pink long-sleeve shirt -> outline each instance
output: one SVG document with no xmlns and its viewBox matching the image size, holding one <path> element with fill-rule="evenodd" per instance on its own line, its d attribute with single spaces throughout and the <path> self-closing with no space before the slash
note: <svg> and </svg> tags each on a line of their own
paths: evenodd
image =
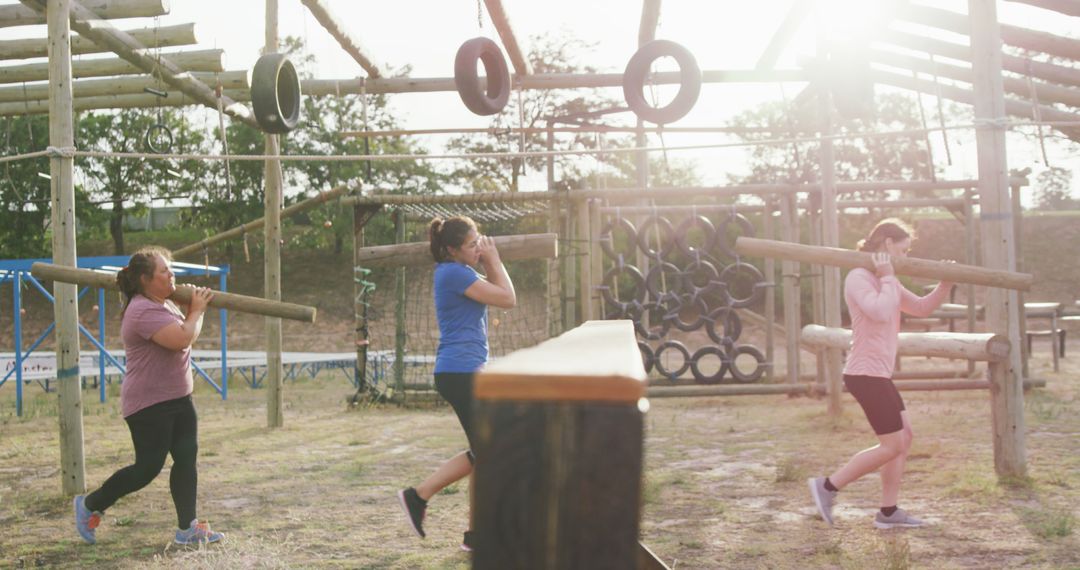
<svg viewBox="0 0 1080 570">
<path fill-rule="evenodd" d="M 906 289 L 894 275 L 879 278 L 875 273 L 863 268 L 855 268 L 845 278 L 844 295 L 851 317 L 853 334 L 851 346 L 844 369 L 844 374 L 891 378 L 894 371 L 901 317 L 901 311 L 917 317 L 927 317 L 947 299 L 952 284 L 940 284 L 928 295 L 920 297 Z"/>
</svg>

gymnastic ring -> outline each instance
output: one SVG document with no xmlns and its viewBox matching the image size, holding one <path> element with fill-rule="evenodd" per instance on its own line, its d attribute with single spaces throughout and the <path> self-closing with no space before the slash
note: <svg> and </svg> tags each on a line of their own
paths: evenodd
<svg viewBox="0 0 1080 570">
<path fill-rule="evenodd" d="M 661 261 L 652 265 L 646 275 L 645 284 L 646 289 L 653 298 L 658 299 L 669 293 L 680 294 L 682 293 L 684 286 L 683 272 L 675 265 L 668 262 Z M 660 286 L 666 282 L 666 290 L 661 290 Z"/>
<path fill-rule="evenodd" d="M 167 154 L 171 151 L 174 140 L 173 134 L 171 130 L 167 125 L 160 123 L 156 123 L 148 127 L 143 137 L 144 146 L 150 152 L 160 154 Z"/>
<path fill-rule="evenodd" d="M 648 373 L 653 369 L 655 361 L 654 355 L 652 350 L 647 343 L 638 340 L 637 345 L 641 353 L 645 372 Z"/>
<path fill-rule="evenodd" d="M 623 273 L 628 274 L 633 282 L 633 293 L 630 297 L 631 300 L 642 302 L 646 295 L 645 280 L 639 269 L 632 265 L 626 264 L 611 267 L 605 275 L 603 280 L 604 288 L 600 289 L 604 300 L 612 305 L 617 305 L 628 302 L 615 298 L 613 287 L 616 279 Z"/>
<path fill-rule="evenodd" d="M 301 91 L 299 78 L 294 66 L 284 53 L 272 53 L 261 56 L 257 61 L 253 70 L 251 80 L 251 93 L 253 109 L 257 123 L 264 132 L 272 134 L 281 134 L 288 133 L 296 127 L 299 120 L 301 108 Z"/>
<path fill-rule="evenodd" d="M 658 373 L 668 379 L 673 379 L 677 378 L 687 371 L 691 365 L 691 359 L 690 354 L 687 348 L 682 342 L 675 340 L 668 340 L 657 347 L 654 352 L 654 367 Z M 681 365 L 678 369 L 673 371 L 669 370 L 665 367 L 661 358 L 662 353 L 669 349 L 673 349 L 681 353 L 684 359 Z"/>
<path fill-rule="evenodd" d="M 737 254 L 734 248 L 735 240 L 728 241 L 728 231 L 730 224 L 735 223 L 738 227 L 740 236 L 751 237 L 755 236 L 755 230 L 753 224 L 743 215 L 735 213 L 720 222 L 717 232 L 717 243 L 723 253 L 732 258 L 736 258 Z"/>
<path fill-rule="evenodd" d="M 641 308 L 641 313 L 634 321 L 635 332 L 644 339 L 649 340 L 661 340 L 666 336 L 671 327 L 672 319 L 668 318 L 664 318 L 669 311 L 663 306 L 664 300 L 639 305 Z M 648 316 L 650 325 L 646 328 L 645 321 L 646 316 Z"/>
<path fill-rule="evenodd" d="M 753 265 L 743 262 L 736 262 L 724 268 L 720 274 L 720 280 L 727 284 L 728 305 L 733 308 L 746 308 L 758 304 L 764 297 L 766 288 L 762 286 L 764 278 L 761 272 Z M 748 273 L 753 281 L 752 293 L 745 297 L 736 297 L 733 291 L 733 278 L 743 272 Z"/>
<path fill-rule="evenodd" d="M 709 312 L 705 300 L 701 298 L 693 298 L 688 295 L 680 295 L 679 298 L 680 303 L 671 320 L 673 326 L 680 331 L 691 332 L 701 328 L 706 322 L 706 317 Z M 683 320 L 683 311 L 692 310 L 697 309 L 694 320 Z"/>
<path fill-rule="evenodd" d="M 636 228 L 630 220 L 620 217 L 610 219 L 604 226 L 599 237 L 599 243 L 601 248 L 605 255 L 614 260 L 618 261 L 620 253 L 616 252 L 614 240 L 614 231 L 619 228 L 626 232 L 629 242 L 636 248 L 638 234 Z"/>
<path fill-rule="evenodd" d="M 655 259 L 660 259 L 669 252 L 674 245 L 673 235 L 674 231 L 672 224 L 667 218 L 657 214 L 646 218 L 638 229 L 638 245 L 643 252 L 649 257 Z M 656 231 L 663 234 L 660 238 L 660 251 L 652 249 L 652 244 L 649 243 L 649 229 L 656 225 Z"/>
<path fill-rule="evenodd" d="M 689 263 L 682 271 L 682 290 L 694 298 L 702 297 L 705 294 L 715 288 L 715 283 L 719 281 L 719 273 L 714 265 L 709 261 L 702 259 L 698 259 Z M 705 278 L 704 284 L 699 284 L 702 274 Z"/>
<path fill-rule="evenodd" d="M 706 331 L 710 339 L 719 345 L 731 346 L 741 336 L 742 326 L 741 319 L 735 310 L 729 307 L 719 307 L 709 313 L 706 319 Z M 718 328 L 722 329 L 723 333 L 722 336 L 718 330 Z"/>
<path fill-rule="evenodd" d="M 715 247 L 718 237 L 715 227 L 709 219 L 700 215 L 686 217 L 675 229 L 674 234 L 676 243 L 680 250 L 689 258 L 695 259 L 701 254 L 710 251 Z M 691 246 L 688 242 L 688 231 L 695 226 L 700 227 L 705 235 L 704 243 L 698 248 Z"/>
<path fill-rule="evenodd" d="M 696 383 L 703 384 L 715 384 L 720 383 L 730 367 L 727 353 L 719 347 L 715 346 L 703 346 L 694 353 L 691 359 L 691 364 L 690 368 Z M 706 374 L 701 370 L 700 363 L 704 356 L 711 355 L 718 357 L 721 361 L 721 365 L 718 371 L 711 375 Z"/>
<path fill-rule="evenodd" d="M 750 345 L 740 345 L 733 348 L 729 353 L 729 368 L 733 377 L 737 382 L 744 383 L 748 383 L 755 382 L 763 376 L 765 369 L 765 358 L 761 351 L 755 347 Z M 753 372 L 747 374 L 742 372 L 736 364 L 737 357 L 742 354 L 746 354 L 750 355 L 756 360 L 757 364 Z"/>
<path fill-rule="evenodd" d="M 454 67 L 454 82 L 459 95 L 467 108 L 475 114 L 483 116 L 497 114 L 505 108 L 510 97 L 511 84 L 508 66 L 500 49 L 494 41 L 484 36 L 466 40 L 457 51 Z M 482 88 L 477 69 L 477 60 L 483 63 L 487 81 L 486 90 Z"/>
<path fill-rule="evenodd" d="M 637 116 L 646 121 L 661 124 L 673 122 L 685 116 L 692 108 L 696 102 L 700 93 L 702 81 L 701 71 L 692 53 L 678 43 L 668 40 L 653 40 L 641 46 L 628 62 L 624 72 L 622 85 L 626 104 Z M 680 88 L 678 93 L 668 105 L 661 107 L 653 107 L 646 99 L 644 92 L 652 64 L 655 60 L 668 56 L 674 58 L 680 67 Z"/>
</svg>

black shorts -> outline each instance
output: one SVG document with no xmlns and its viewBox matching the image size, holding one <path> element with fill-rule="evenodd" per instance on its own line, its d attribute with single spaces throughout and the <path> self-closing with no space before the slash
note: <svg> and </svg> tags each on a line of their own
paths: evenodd
<svg viewBox="0 0 1080 570">
<path fill-rule="evenodd" d="M 473 421 L 473 391 L 474 373 L 434 373 L 436 391 L 451 405 L 457 415 L 466 435 L 469 444 L 470 450 L 474 448 L 476 443 L 474 436 Z"/>
<path fill-rule="evenodd" d="M 879 435 L 891 434 L 903 430 L 901 411 L 905 410 L 905 405 L 899 393 L 891 379 L 861 375 L 848 375 L 844 374 L 843 379 L 845 385 L 861 406 L 875 433 Z"/>
</svg>

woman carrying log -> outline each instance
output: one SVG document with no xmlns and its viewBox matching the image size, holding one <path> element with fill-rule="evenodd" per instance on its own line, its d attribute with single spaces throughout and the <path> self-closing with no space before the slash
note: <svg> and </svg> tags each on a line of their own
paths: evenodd
<svg viewBox="0 0 1080 570">
<path fill-rule="evenodd" d="M 859 403 L 880 443 L 856 454 L 848 463 L 827 477 L 812 478 L 807 481 L 819 514 L 829 525 L 833 524 L 832 510 L 838 491 L 867 474 L 880 469 L 882 488 L 881 508 L 875 515 L 874 526 L 880 529 L 921 526 L 925 523 L 896 506 L 906 458 L 914 435 L 903 401 L 892 380 L 897 350 L 901 311 L 919 317 L 928 316 L 946 300 L 952 287 L 952 283 L 942 282 L 928 295 L 920 297 L 905 289 L 894 274 L 892 259 L 907 256 L 915 232 L 901 220 L 890 218 L 878 223 L 867 238 L 859 242 L 859 250 L 872 253 L 875 272 L 860 268 L 851 270 L 844 282 L 844 296 L 852 321 L 852 342 L 843 373 L 844 384 Z"/>
<path fill-rule="evenodd" d="M 171 255 L 161 248 L 143 248 L 131 256 L 128 265 L 117 274 L 117 283 L 124 297 L 121 332 L 126 358 L 126 369 L 121 388 L 122 413 L 131 433 L 135 454 L 135 463 L 116 471 L 98 490 L 74 498 L 76 529 L 85 541 L 92 544 L 96 542 L 95 530 L 101 521 L 102 513 L 122 497 L 142 489 L 162 471 L 167 454 L 173 458 L 169 481 L 178 523 L 174 539 L 177 544 L 217 542 L 223 538 L 222 533 L 212 531 L 207 523 L 198 521 L 196 514 L 197 484 L 197 416 L 192 400 L 193 382 L 190 357 L 191 347 L 200 334 L 205 310 L 214 293 L 208 288 L 194 288 L 189 306 L 183 312 L 168 298 L 176 290 L 175 277 L 170 267 Z"/>
<path fill-rule="evenodd" d="M 429 226 L 430 250 L 436 263 L 434 274 L 434 298 L 440 337 L 434 372 L 435 387 L 441 396 L 453 407 L 464 430 L 470 449 L 453 456 L 416 487 L 409 487 L 398 492 L 399 501 L 411 527 L 421 538 L 426 537 L 422 525 L 428 500 L 445 487 L 471 474 L 475 458 L 471 450 L 475 443 L 472 421 L 474 373 L 488 360 L 487 323 L 487 305 L 508 309 L 515 307 L 516 297 L 514 287 L 491 237 L 479 235 L 475 222 L 466 216 L 456 216 L 448 219 L 434 218 Z M 462 549 L 472 551 L 474 541 L 471 530 L 464 533 Z M 483 265 L 485 277 L 480 275 L 473 267 Z"/>
</svg>

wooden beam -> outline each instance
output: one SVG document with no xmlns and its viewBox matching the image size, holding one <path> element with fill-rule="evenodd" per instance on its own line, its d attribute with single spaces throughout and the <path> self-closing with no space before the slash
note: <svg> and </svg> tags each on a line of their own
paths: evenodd
<svg viewBox="0 0 1080 570">
<path fill-rule="evenodd" d="M 798 0 L 794 0 L 788 10 L 783 20 L 774 33 L 768 44 L 755 65 L 755 69 L 760 70 L 772 69 L 792 37 L 800 26 L 813 3 Z"/>
<path fill-rule="evenodd" d="M 357 264 L 366 267 L 416 265 L 429 265 L 433 263 L 428 242 L 413 242 L 409 243 L 366 247 L 356 253 Z M 500 236 L 493 237 L 501 258 L 505 261 L 540 258 L 557 258 L 557 234 L 553 233 Z"/>
<path fill-rule="evenodd" d="M 909 257 L 899 257 L 892 260 L 896 274 L 959 283 L 968 283 L 998 288 L 1029 291 L 1033 283 L 1033 275 L 1025 273 Z M 861 267 L 874 272 L 874 266 L 869 253 L 833 247 L 812 246 L 740 236 L 736 240 L 735 249 L 741 255 L 755 257 L 770 257 L 850 269 Z"/>
<path fill-rule="evenodd" d="M 999 24 L 1001 41 L 1005 44 L 1031 51 L 1035 51 L 1073 60 L 1080 60 L 1080 40 L 1016 26 Z M 898 12 L 898 17 L 906 21 L 946 30 L 958 34 L 968 35 L 972 27 L 968 15 L 914 3 L 906 5 L 904 9 Z"/>
<path fill-rule="evenodd" d="M 153 71 L 153 65 L 148 69 L 132 64 L 129 60 L 117 58 L 106 58 L 73 62 L 73 77 L 79 78 L 142 74 Z M 163 62 L 167 60 L 190 71 L 213 72 L 224 72 L 224 51 L 220 49 L 209 49 L 167 53 L 162 55 Z M 0 83 L 18 83 L 48 80 L 48 68 L 46 63 L 32 63 L 0 67 Z M 156 58 L 151 58 L 156 64 Z"/>
<path fill-rule="evenodd" d="M 266 316 L 284 318 L 309 323 L 315 322 L 317 308 L 307 306 L 218 291 L 214 291 L 214 298 L 209 302 L 210 307 Z M 38 262 L 31 265 L 31 272 L 36 278 L 77 285 L 113 290 L 118 290 L 115 274 Z M 191 298 L 191 288 L 179 286 L 169 298 L 182 305 L 187 305 Z"/>
<path fill-rule="evenodd" d="M 266 159 L 264 166 L 264 298 L 279 301 L 282 295 L 281 264 L 282 235 L 281 230 L 281 210 L 283 198 L 283 174 L 280 161 L 276 159 Z M 267 360 L 266 384 L 267 388 L 267 428 L 278 428 L 284 425 L 283 381 L 284 377 L 282 355 L 283 345 L 282 324 L 280 319 L 266 318 L 265 323 L 265 333 Z M 278 31 L 279 5 L 278 0 L 265 0 L 264 55 L 279 52 L 279 38 Z M 273 134 L 264 134 L 264 153 L 268 156 L 280 155 L 280 138 Z"/>
<path fill-rule="evenodd" d="M 667 386 L 650 387 L 647 392 L 648 398 L 671 397 L 696 397 L 750 395 L 773 395 L 778 394 L 801 395 L 820 395 L 823 391 L 822 385 L 814 383 L 783 383 L 774 384 L 719 385 L 707 386 L 694 385 L 673 387 Z M 899 391 L 942 391 L 975 389 L 986 390 L 990 388 L 990 382 L 983 380 L 897 380 L 893 383 Z M 1045 387 L 1047 381 L 1039 379 L 1025 379 L 1023 388 Z"/>
<path fill-rule="evenodd" d="M 168 98 L 162 98 L 149 94 L 109 95 L 76 98 L 73 102 L 74 110 L 79 111 L 101 109 L 179 107 L 202 104 L 181 92 L 171 92 Z M 14 116 L 47 113 L 46 102 L 41 100 L 36 100 L 25 102 L 14 102 L 0 103 L 0 116 Z M 226 95 L 230 93 L 237 93 L 241 91 L 225 91 Z"/>
<path fill-rule="evenodd" d="M 134 38 L 151 48 L 174 47 L 178 46 L 193 45 L 197 43 L 193 23 L 165 26 L 155 28 L 144 28 L 125 31 Z M 0 59 L 23 59 L 47 56 L 47 39 L 41 38 L 29 38 L 25 39 L 6 40 L 0 41 Z M 85 38 L 75 35 L 71 40 L 73 55 L 108 52 L 108 50 Z"/>
<path fill-rule="evenodd" d="M 84 5 L 98 14 L 101 18 L 108 19 L 139 17 L 154 17 L 169 14 L 169 0 L 85 0 Z M 46 24 L 46 17 L 39 11 L 20 4 L 5 4 L 0 7 L 0 28 L 16 26 Z"/>
<path fill-rule="evenodd" d="M 1008 358 L 1011 345 L 1006 336 L 991 333 L 929 332 L 900 332 L 897 356 L 920 356 L 982 361 L 998 361 Z M 807 345 L 845 350 L 850 350 L 852 335 L 852 331 L 848 329 L 809 324 L 803 327 L 801 334 L 801 342 Z"/>
<path fill-rule="evenodd" d="M 322 0 L 301 0 L 315 18 L 339 44 L 345 52 L 349 54 L 365 71 L 369 78 L 377 78 L 382 76 L 380 69 L 372 60 L 358 40 L 350 34 L 344 25 Z"/>
<path fill-rule="evenodd" d="M 638 47 L 655 39 L 656 31 L 659 21 L 661 6 L 661 0 L 643 0 L 641 17 L 639 25 L 638 38 Z"/>
<path fill-rule="evenodd" d="M 1069 16 L 1080 17 L 1080 1 L 1076 0 L 1006 0 L 1011 2 L 1029 5 L 1057 12 Z"/>
<path fill-rule="evenodd" d="M 522 47 L 514 33 L 510 20 L 501 0 L 484 0 L 490 18 L 497 31 L 517 75 L 522 76 L 532 75 L 533 70 L 527 56 L 527 50 Z"/>
<path fill-rule="evenodd" d="M 158 80 L 148 76 L 123 76 L 73 81 L 73 94 L 75 99 L 108 95 L 146 95 L 165 104 L 171 96 L 183 94 L 175 91 L 169 93 L 169 97 L 162 98 L 144 92 L 146 88 L 159 89 L 163 87 Z M 233 90 L 250 89 L 250 70 L 241 70 L 216 73 L 197 72 L 191 75 L 210 85 L 221 85 L 226 91 Z M 31 101 L 48 99 L 48 85 L 44 83 L 0 87 L 0 103 Z"/>
</svg>

